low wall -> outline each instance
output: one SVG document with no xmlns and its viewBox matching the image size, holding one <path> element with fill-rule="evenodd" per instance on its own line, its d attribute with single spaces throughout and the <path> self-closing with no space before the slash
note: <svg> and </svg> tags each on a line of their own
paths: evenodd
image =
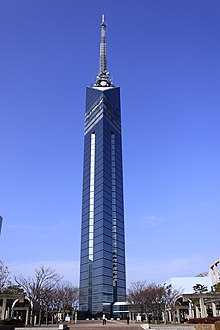
<svg viewBox="0 0 220 330">
<path fill-rule="evenodd" d="M 0 330 L 14 330 L 15 326 L 13 325 L 0 325 Z M 24 328 L 20 328 L 23 330 L 24 330 Z"/>
<path fill-rule="evenodd" d="M 194 328 L 197 330 L 216 330 L 215 324 L 193 324 Z"/>
<path fill-rule="evenodd" d="M 33 327 L 28 327 L 22 328 L 16 327 L 12 329 L 17 330 L 32 330 L 38 328 L 42 329 L 43 330 L 58 330 L 58 325 L 57 327 L 53 327 L 49 326 L 51 327 L 48 326 L 48 327 L 44 325 L 40 327 L 39 326 Z"/>
<path fill-rule="evenodd" d="M 12 329 L 17 330 L 32 330 L 38 328 L 42 329 L 43 330 L 58 330 L 58 325 L 57 327 L 53 327 L 49 326 L 51 327 L 48 326 L 48 327 L 44 325 L 40 327 L 39 326 L 33 327 L 28 327 L 22 328 L 16 327 Z M 1 330 L 1 327 L 0 329 Z"/>
</svg>

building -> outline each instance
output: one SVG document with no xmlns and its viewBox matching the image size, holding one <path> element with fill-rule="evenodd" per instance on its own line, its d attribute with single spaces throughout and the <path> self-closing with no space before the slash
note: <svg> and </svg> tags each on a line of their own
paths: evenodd
<svg viewBox="0 0 220 330">
<path fill-rule="evenodd" d="M 210 266 L 210 271 L 209 271 L 211 278 L 212 282 L 212 286 L 214 290 L 218 285 L 219 287 L 220 281 L 220 273 L 219 269 L 220 263 L 220 258 L 217 259 L 217 260 L 213 262 Z"/>
<path fill-rule="evenodd" d="M 1 230 L 3 218 L 0 216 L 0 233 L 1 235 Z"/>
<path fill-rule="evenodd" d="M 113 315 L 112 315 L 114 319 L 121 319 L 125 320 L 130 314 L 130 304 L 126 302 L 117 302 L 113 304 Z"/>
<path fill-rule="evenodd" d="M 172 309 L 172 306 L 168 306 L 165 311 L 164 318 L 169 322 L 183 322 L 193 318 L 205 318 L 209 316 L 216 317 L 220 315 L 219 312 L 220 308 L 219 303 L 219 293 L 211 292 L 212 288 L 211 276 L 204 276 L 202 273 L 201 276 L 189 277 L 175 277 L 171 278 L 164 283 L 164 286 L 168 289 L 170 288 L 178 291 L 179 293 L 175 299 L 175 303 Z M 200 285 L 207 288 L 207 291 L 198 293 L 192 288 L 198 284 L 202 284 Z"/>
<path fill-rule="evenodd" d="M 93 86 L 88 86 L 86 92 L 86 106 L 84 136 L 84 159 L 83 182 L 82 211 L 81 240 L 80 273 L 80 288 L 79 311 L 90 312 L 93 316 L 104 313 L 112 317 L 112 307 L 115 302 L 124 302 L 126 298 L 125 250 L 124 224 L 123 184 L 122 161 L 121 126 L 120 101 L 120 88 L 113 85 L 106 64 L 106 43 L 105 39 L 106 25 L 102 15 L 101 32 L 100 55 L 100 71 Z"/>
</svg>

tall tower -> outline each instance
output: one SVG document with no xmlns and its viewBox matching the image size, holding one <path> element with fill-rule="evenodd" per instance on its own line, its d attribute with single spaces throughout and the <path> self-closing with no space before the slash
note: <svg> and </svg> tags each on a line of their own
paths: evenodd
<svg viewBox="0 0 220 330">
<path fill-rule="evenodd" d="M 106 42 L 105 38 L 106 26 L 103 14 L 101 26 L 100 61 L 100 71 L 93 86 L 88 86 L 86 92 L 86 104 L 84 138 L 84 159 L 83 182 L 82 213 L 81 240 L 80 273 L 80 294 L 79 307 L 80 311 L 90 312 L 94 315 L 101 312 L 111 315 L 112 306 L 114 302 L 124 302 L 126 297 L 125 254 L 124 223 L 123 186 L 122 159 L 121 128 L 120 99 L 120 88 L 114 86 L 110 78 L 106 63 Z"/>
</svg>

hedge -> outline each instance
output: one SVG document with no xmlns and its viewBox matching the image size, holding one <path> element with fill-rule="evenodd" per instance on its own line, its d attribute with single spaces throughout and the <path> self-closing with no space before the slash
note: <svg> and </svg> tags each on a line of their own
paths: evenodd
<svg viewBox="0 0 220 330">
<path fill-rule="evenodd" d="M 217 322 L 218 321 L 220 321 L 220 317 L 209 317 L 205 318 L 194 318 L 190 319 L 187 323 L 192 324 L 213 324 Z"/>
</svg>

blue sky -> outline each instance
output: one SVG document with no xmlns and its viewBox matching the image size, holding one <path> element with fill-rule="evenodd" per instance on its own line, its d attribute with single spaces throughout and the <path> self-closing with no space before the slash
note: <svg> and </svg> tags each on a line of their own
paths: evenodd
<svg viewBox="0 0 220 330">
<path fill-rule="evenodd" d="M 83 134 L 86 86 L 93 83 L 98 72 L 101 15 L 105 14 L 107 25 L 107 65 L 114 83 L 121 88 L 126 239 L 127 281 L 129 286 L 131 282 L 140 280 L 161 283 L 173 276 L 193 276 L 208 270 L 211 263 L 220 256 L 219 248 L 220 184 L 220 129 L 219 106 L 220 69 L 219 62 L 220 3 L 216 0 L 120 0 L 116 1 L 88 0 L 0 0 L 0 118 L 1 128 L 0 151 L 0 214 L 4 217 L 0 239 L 0 257 L 14 274 L 32 275 L 34 269 L 43 264 L 54 269 L 78 286 L 79 268 L 83 153 Z"/>
</svg>

